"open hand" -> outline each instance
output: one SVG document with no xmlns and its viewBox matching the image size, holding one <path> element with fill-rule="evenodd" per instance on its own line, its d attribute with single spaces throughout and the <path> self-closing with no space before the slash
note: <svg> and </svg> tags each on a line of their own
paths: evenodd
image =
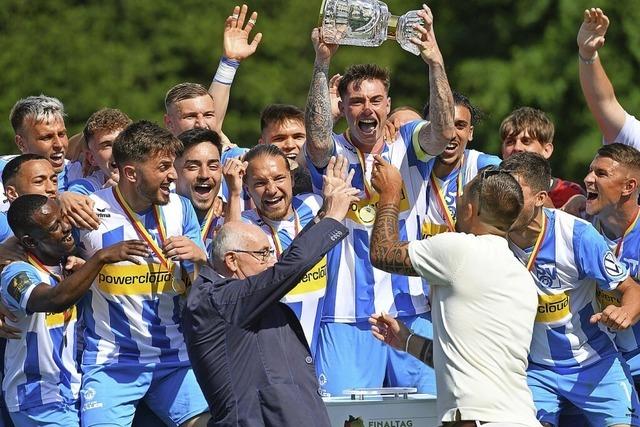
<svg viewBox="0 0 640 427">
<path fill-rule="evenodd" d="M 223 53 L 225 57 L 234 60 L 241 61 L 252 55 L 256 50 L 262 38 L 262 33 L 257 33 L 249 44 L 249 36 L 251 31 L 255 25 L 258 14 L 254 10 L 245 26 L 244 23 L 248 9 L 247 5 L 241 6 L 235 6 L 232 14 L 225 20 L 225 27 L 223 35 Z"/>
</svg>

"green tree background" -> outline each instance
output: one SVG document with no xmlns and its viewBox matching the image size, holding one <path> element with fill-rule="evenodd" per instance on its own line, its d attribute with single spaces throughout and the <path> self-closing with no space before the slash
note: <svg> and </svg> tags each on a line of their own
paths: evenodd
<svg viewBox="0 0 640 427">
<path fill-rule="evenodd" d="M 229 0 L 46 0 L 2 0 L 0 12 L 0 153 L 16 152 L 8 116 L 16 99 L 41 92 L 62 99 L 68 112 L 67 126 L 71 134 L 79 132 L 90 113 L 104 106 L 120 108 L 134 119 L 150 119 L 162 124 L 163 100 L 166 90 L 178 82 L 193 81 L 208 85 L 216 68 L 221 52 L 223 22 L 236 3 Z M 483 0 L 454 2 L 434 0 L 428 2 L 434 13 L 436 33 L 443 52 L 451 86 L 469 96 L 488 116 L 477 127 L 472 147 L 492 153 L 499 152 L 498 130 L 501 120 L 514 108 L 526 105 L 546 110 L 556 124 L 555 151 L 551 162 L 556 175 L 580 181 L 602 138 L 583 100 L 578 81 L 576 38 L 584 7 L 602 6 L 612 22 L 601 56 L 623 106 L 631 113 L 640 111 L 639 71 L 640 67 L 640 7 L 633 1 L 602 0 L 597 4 L 583 0 Z M 313 60 L 310 31 L 316 23 L 321 0 L 254 0 L 248 8 L 260 12 L 256 29 L 265 35 L 257 53 L 242 64 L 234 82 L 224 132 L 239 145 L 252 146 L 259 134 L 259 113 L 265 105 L 278 101 L 304 107 Z M 390 41 L 377 49 L 341 46 L 333 61 L 331 72 L 340 72 L 351 63 L 375 62 L 392 70 L 392 106 L 409 105 L 420 109 L 428 98 L 425 63 Z M 420 7 L 420 1 L 388 0 L 389 9 L 397 14 Z"/>
</svg>

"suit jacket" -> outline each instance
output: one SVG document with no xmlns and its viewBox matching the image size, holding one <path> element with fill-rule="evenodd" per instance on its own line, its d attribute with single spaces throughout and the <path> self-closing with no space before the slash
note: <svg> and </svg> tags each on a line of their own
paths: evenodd
<svg viewBox="0 0 640 427">
<path fill-rule="evenodd" d="M 324 255 L 348 234 L 348 230 L 340 223 L 332 219 L 326 218 L 316 224 L 310 223 L 294 240 L 275 265 L 260 274 L 244 279 L 224 278 L 208 267 L 204 268 L 190 291 L 183 317 L 183 327 L 190 359 L 198 381 L 208 402 L 212 416 L 209 426 L 309 426 L 326 427 L 330 425 L 326 408 L 321 398 L 313 361 L 301 325 L 292 310 L 280 301 Z"/>
</svg>

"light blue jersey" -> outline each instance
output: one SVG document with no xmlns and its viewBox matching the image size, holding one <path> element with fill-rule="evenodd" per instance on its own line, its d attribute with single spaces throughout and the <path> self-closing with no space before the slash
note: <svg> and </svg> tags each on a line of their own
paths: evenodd
<svg viewBox="0 0 640 427">
<path fill-rule="evenodd" d="M 99 365 L 117 363 L 132 365 L 157 364 L 188 365 L 188 358 L 181 327 L 181 296 L 184 292 L 185 273 L 193 273 L 194 265 L 189 262 L 173 263 L 175 270 L 172 274 L 163 266 L 158 257 L 141 259 L 140 265 L 128 261 L 105 265 L 97 276 L 88 293 L 82 300 L 86 347 L 83 356 L 83 365 Z M 98 250 L 125 240 L 141 239 L 114 195 L 114 189 L 108 187 L 89 196 L 95 202 L 94 209 L 102 222 L 98 230 L 83 230 L 79 236 L 87 256 L 92 256 Z M 168 204 L 161 206 L 161 220 L 164 224 L 167 236 L 185 236 L 203 248 L 198 220 L 191 204 L 186 198 L 172 193 Z M 151 209 L 136 216 L 159 245 L 158 224 Z"/>
<path fill-rule="evenodd" d="M 85 177 L 77 179 L 69 183 L 68 191 L 87 196 L 103 188 L 107 180 L 106 176 L 102 170 L 96 170 L 91 174 Z"/>
<path fill-rule="evenodd" d="M 32 313 L 27 310 L 27 304 L 33 290 L 41 283 L 56 286 L 58 281 L 48 273 L 37 269 L 29 263 L 19 261 L 12 263 L 5 267 L 0 277 L 0 292 L 3 302 L 18 318 L 17 322 L 6 319 L 7 323 L 22 330 L 24 334 L 23 340 L 7 340 L 4 361 L 3 391 L 9 412 L 20 412 L 36 407 L 56 402 L 60 402 L 73 405 L 77 400 L 80 384 L 79 368 L 76 362 L 76 310 L 74 306 L 62 313 Z M 47 267 L 55 274 L 61 274 L 61 267 Z"/>
<path fill-rule="evenodd" d="M 379 195 L 371 188 L 370 179 L 373 163 L 373 154 L 360 152 L 342 135 L 333 135 L 334 146 L 332 155 L 344 155 L 350 164 L 349 168 L 356 171 L 351 184 L 360 190 L 360 202 L 353 204 L 343 222 L 350 232 L 349 236 L 337 245 L 328 257 L 328 280 L 322 322 L 354 323 L 367 320 L 372 313 L 386 312 L 394 316 L 415 316 L 429 311 L 429 305 L 424 290 L 427 284 L 420 278 L 391 274 L 373 267 L 369 259 L 370 238 L 373 227 Z M 399 217 L 399 239 L 404 242 L 421 238 L 421 224 L 426 210 L 428 181 L 431 170 L 429 160 L 433 158 L 422 150 L 418 141 L 418 132 L 428 122 L 417 121 L 401 126 L 398 139 L 391 144 L 385 144 L 380 155 L 400 170 L 403 180 Z M 325 169 L 316 169 L 307 153 L 307 164 L 311 175 L 314 192 L 321 193 Z"/>
<path fill-rule="evenodd" d="M 530 361 L 553 370 L 563 370 L 586 367 L 600 360 L 617 354 L 612 335 L 603 324 L 590 324 L 591 316 L 600 311 L 596 298 L 596 288 L 606 291 L 613 291 L 629 274 L 626 268 L 619 262 L 593 226 L 587 222 L 559 210 L 544 209 L 546 228 L 537 254 L 522 250 L 511 243 L 511 248 L 524 265 L 528 265 L 531 255 L 536 257 L 530 269 L 538 287 L 539 303 L 530 352 Z"/>
<path fill-rule="evenodd" d="M 308 272 L 297 286 L 293 289 L 282 299 L 294 312 L 300 321 L 312 354 L 314 355 L 319 331 L 320 321 L 326 288 L 327 258 L 323 257 L 321 261 Z M 292 198 L 292 206 L 294 213 L 290 218 L 279 221 L 273 221 L 260 217 L 256 210 L 247 210 L 242 213 L 242 221 L 253 224 L 261 228 L 268 237 L 271 247 L 275 250 L 278 257 L 287 249 L 295 237 L 316 215 L 322 205 L 322 198 L 313 194 L 301 194 Z"/>
<path fill-rule="evenodd" d="M 610 249 L 627 268 L 632 276 L 636 281 L 640 280 L 639 268 L 640 256 L 640 221 L 635 221 L 632 227 L 624 237 L 616 239 L 609 239 L 603 232 L 602 234 Z M 615 341 L 616 345 L 629 365 L 632 375 L 635 377 L 640 375 L 640 322 L 624 330 L 615 332 Z M 597 295 L 599 304 L 602 309 L 611 304 L 620 306 L 620 297 L 619 292 L 605 292 L 598 290 Z M 593 217 L 592 222 L 597 229 L 602 230 L 601 224 L 597 217 Z"/>
</svg>

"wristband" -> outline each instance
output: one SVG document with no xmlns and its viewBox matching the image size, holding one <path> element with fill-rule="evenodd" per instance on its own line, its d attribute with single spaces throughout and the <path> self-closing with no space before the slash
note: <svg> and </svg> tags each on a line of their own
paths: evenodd
<svg viewBox="0 0 640 427">
<path fill-rule="evenodd" d="M 237 70 L 240 64 L 240 61 L 235 60 L 222 56 L 220 60 L 219 65 L 213 80 L 222 84 L 231 85 Z"/>
<path fill-rule="evenodd" d="M 408 352 L 409 343 L 412 336 L 416 335 L 415 334 L 412 330 L 411 332 L 407 338 L 405 345 L 405 352 Z"/>
<path fill-rule="evenodd" d="M 579 60 L 584 64 L 589 65 L 593 64 L 598 57 L 598 52 L 596 51 L 592 57 L 588 59 L 585 58 L 581 56 L 579 52 L 578 53 Z"/>
</svg>

